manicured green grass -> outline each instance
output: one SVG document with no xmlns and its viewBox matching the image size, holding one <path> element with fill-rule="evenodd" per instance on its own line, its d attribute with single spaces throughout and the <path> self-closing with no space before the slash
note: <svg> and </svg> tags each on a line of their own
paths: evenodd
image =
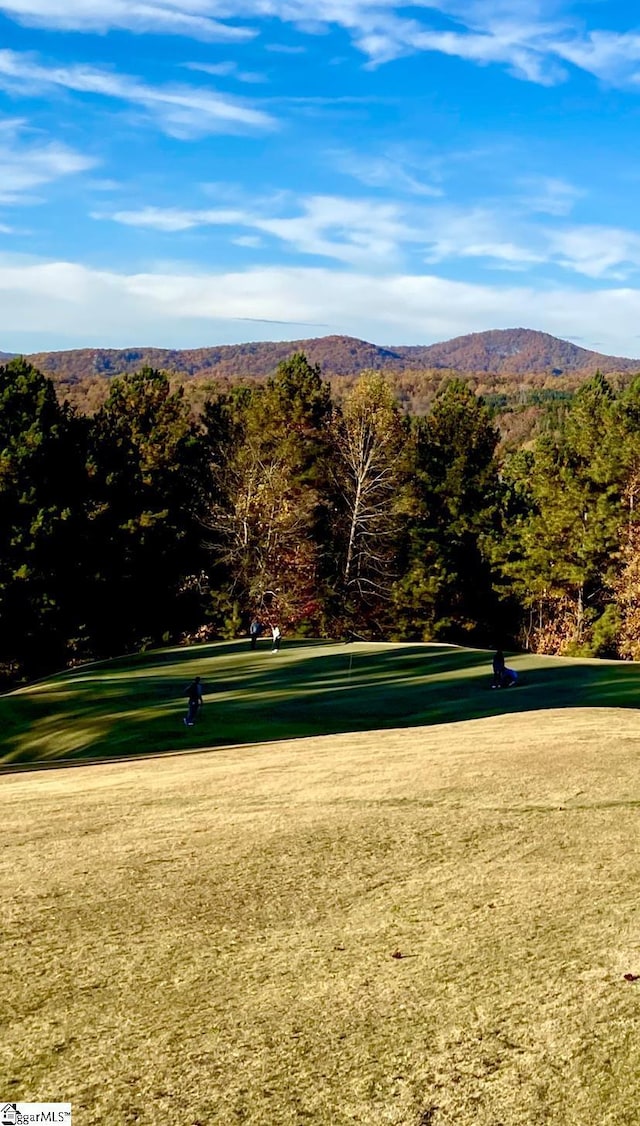
<svg viewBox="0 0 640 1126">
<path fill-rule="evenodd" d="M 279 655 L 271 654 L 267 646 L 251 653 L 245 641 L 157 651 L 76 669 L 0 698 L 0 765 L 98 759 L 325 734 L 406 727 L 558 707 L 601 706 L 637 707 L 640 703 L 640 665 L 519 655 L 508 660 L 521 673 L 521 683 L 512 690 L 490 691 L 491 653 L 442 645 L 286 643 Z M 187 731 L 183 724 L 185 686 L 196 673 L 203 677 L 207 697 L 199 725 Z"/>
</svg>

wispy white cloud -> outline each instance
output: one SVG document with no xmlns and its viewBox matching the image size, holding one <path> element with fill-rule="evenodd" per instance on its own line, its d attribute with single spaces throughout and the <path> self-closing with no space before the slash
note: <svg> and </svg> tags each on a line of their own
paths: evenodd
<svg viewBox="0 0 640 1126">
<path fill-rule="evenodd" d="M 332 259 L 351 265 L 369 266 L 396 261 L 406 252 L 418 250 L 430 264 L 453 259 L 485 259 L 504 268 L 519 269 L 549 260 L 550 256 L 543 237 L 489 208 L 458 209 L 446 206 L 420 206 L 367 199 L 315 195 L 293 201 L 287 192 L 269 200 L 250 201 L 237 208 L 221 207 L 194 209 L 147 207 L 111 213 L 95 213 L 93 218 L 113 220 L 128 226 L 173 233 L 211 226 L 249 229 L 277 240 L 294 253 Z"/>
<path fill-rule="evenodd" d="M 111 218 L 122 225 L 171 233 L 180 232 L 203 226 L 231 226 L 242 225 L 245 218 L 243 211 L 228 209 L 213 209 L 191 210 L 172 208 L 161 208 L 149 206 L 135 211 L 121 210 L 110 216 L 97 212 L 92 215 L 97 219 Z"/>
<path fill-rule="evenodd" d="M 109 218 L 128 226 L 174 233 L 210 226 L 248 229 L 279 241 L 292 253 L 335 260 L 349 265 L 373 267 L 382 263 L 392 263 L 408 253 L 417 251 L 431 264 L 453 259 L 485 259 L 503 268 L 518 269 L 550 259 L 543 240 L 525 229 L 518 230 L 517 223 L 488 208 L 458 209 L 446 206 L 428 206 L 359 198 L 314 195 L 295 200 L 286 192 L 272 199 L 245 202 L 239 207 L 220 207 L 196 209 L 146 207 L 107 214 L 95 213 L 94 218 Z"/>
<path fill-rule="evenodd" d="M 627 30 L 585 29 L 584 21 L 577 17 L 571 0 L 420 0 L 410 9 L 396 0 L 310 0 L 244 0 L 238 10 L 250 17 L 265 13 L 303 28 L 310 16 L 317 22 L 342 26 L 350 33 L 354 43 L 374 65 L 417 52 L 436 52 L 460 58 L 480 65 L 499 64 L 521 79 L 544 85 L 552 85 L 565 80 L 572 66 L 613 83 L 635 83 L 640 63 L 640 36 L 633 25 Z M 442 16 L 448 19 L 448 26 L 442 26 Z M 438 13 L 438 22 L 433 19 L 432 12 Z"/>
<path fill-rule="evenodd" d="M 436 52 L 483 65 L 494 63 L 505 64 L 515 76 L 542 85 L 553 85 L 564 79 L 566 72 L 550 56 L 540 43 L 526 37 L 522 28 L 495 28 L 479 33 L 471 31 L 443 31 L 426 29 L 416 21 L 393 19 L 388 21 L 387 26 L 361 35 L 357 39 L 357 46 L 377 65 L 405 55 L 421 52 Z"/>
<path fill-rule="evenodd" d="M 203 72 L 210 75 L 218 77 L 226 77 L 232 75 L 237 69 L 237 64 L 233 61 L 224 61 L 216 64 L 192 63 L 185 63 L 180 64 L 187 69 Z"/>
<path fill-rule="evenodd" d="M 398 0 L 233 0 L 137 0 L 0 0 L 0 12 L 29 25 L 83 31 L 107 31 L 113 28 L 184 35 L 203 40 L 242 40 L 257 34 L 257 26 L 264 18 L 294 25 L 303 34 L 317 34 L 332 26 L 342 27 L 373 66 L 417 52 L 438 52 L 480 65 L 499 64 L 521 79 L 548 86 L 564 80 L 574 67 L 614 84 L 640 85 L 640 34 L 633 25 L 628 29 L 586 28 L 569 0 L 419 0 L 409 8 Z M 276 42 L 264 45 L 266 50 L 291 54 L 305 48 Z M 606 7 L 592 9 L 606 19 Z"/>
<path fill-rule="evenodd" d="M 246 235 L 240 235 L 232 239 L 232 242 L 236 245 L 251 249 L 256 249 L 261 247 L 265 244 L 263 240 L 260 236 Z"/>
<path fill-rule="evenodd" d="M 186 69 L 216 77 L 229 77 L 241 82 L 249 84 L 260 84 L 268 81 L 267 76 L 261 73 L 241 70 L 236 62 L 231 60 L 213 64 L 191 62 L 182 64 Z"/>
<path fill-rule="evenodd" d="M 240 41 L 255 36 L 255 31 L 215 19 L 217 4 L 199 0 L 85 0 L 0 0 L 0 11 L 20 22 L 30 26 L 77 31 L 105 32 L 116 28 L 138 33 L 156 33 L 180 35 L 207 41 Z"/>
<path fill-rule="evenodd" d="M 512 216 L 508 217 L 489 208 L 476 207 L 469 209 L 440 208 L 433 214 L 429 240 L 429 250 L 426 261 L 432 264 L 451 259 L 469 258 L 489 260 L 511 269 L 521 269 L 533 264 L 546 262 L 547 258 L 536 232 L 528 230 Z"/>
<path fill-rule="evenodd" d="M 624 280 L 640 270 L 640 233 L 633 230 L 573 223 L 569 226 L 551 220 L 562 219 L 577 190 L 561 181 L 541 182 L 548 195 L 538 200 L 538 210 L 547 216 L 535 224 L 526 201 L 463 208 L 445 204 L 418 204 L 415 200 L 386 202 L 364 198 L 316 195 L 294 199 L 289 192 L 261 200 L 236 199 L 236 206 L 229 206 L 230 195 L 222 195 L 224 206 L 200 209 L 146 207 L 109 213 L 96 211 L 93 218 L 113 220 L 123 225 L 173 234 L 208 227 L 229 228 L 231 240 L 242 246 L 264 246 L 267 235 L 294 254 L 336 260 L 346 265 L 372 269 L 391 265 L 416 255 L 427 264 L 476 259 L 484 265 L 505 270 L 524 270 L 533 267 L 559 267 L 590 278 Z"/>
<path fill-rule="evenodd" d="M 400 5 L 366 6 L 366 19 L 353 19 L 354 40 L 375 64 L 419 51 L 435 51 L 482 65 L 503 64 L 515 77 L 543 85 L 555 85 L 568 77 L 570 67 L 575 67 L 614 84 L 635 84 L 640 64 L 640 36 L 634 27 L 624 31 L 585 30 L 584 23 L 574 15 L 570 2 L 536 0 L 426 0 L 416 8 L 434 9 L 452 19 L 450 28 L 433 27 L 423 20 L 402 18 Z"/>
<path fill-rule="evenodd" d="M 625 280 L 640 272 L 640 233 L 636 230 L 576 223 L 551 225 L 547 217 L 536 224 L 515 207 L 504 206 L 466 209 L 440 208 L 432 229 L 437 232 L 433 238 L 426 261 L 432 263 L 469 258 L 485 259 L 507 269 L 523 270 L 533 266 L 557 267 L 591 279 Z M 564 192 L 570 186 L 551 181 L 550 199 L 544 197 L 538 201 L 538 211 L 562 220 L 578 190 Z M 527 201 L 523 199 L 520 206 L 526 209 Z"/>
<path fill-rule="evenodd" d="M 352 177 L 361 183 L 369 187 L 393 189 L 396 193 L 405 192 L 412 195 L 438 197 L 443 194 L 441 187 L 433 183 L 434 175 L 433 166 L 435 162 L 417 160 L 398 147 L 391 147 L 387 152 L 373 154 L 360 153 L 352 151 L 335 151 L 328 154 L 338 170 Z"/>
<path fill-rule="evenodd" d="M 256 228 L 287 243 L 303 254 L 333 258 L 349 264 L 384 262 L 394 258 L 402 244 L 414 240 L 417 235 L 404 220 L 395 204 L 328 196 L 313 196 L 304 201 L 298 215 L 279 217 L 263 218 L 255 222 Z"/>
<path fill-rule="evenodd" d="M 404 220 L 396 205 L 367 200 L 317 195 L 305 198 L 289 208 L 293 213 L 286 214 L 287 197 L 268 206 L 261 203 L 238 209 L 219 208 L 194 210 L 150 207 L 130 211 L 120 210 L 110 217 L 115 221 L 125 225 L 168 232 L 178 232 L 206 226 L 223 226 L 247 228 L 280 241 L 300 254 L 329 258 L 349 264 L 387 262 L 394 258 L 403 244 L 422 240 L 422 235 Z M 96 214 L 95 218 L 105 218 L 105 214 Z"/>
<path fill-rule="evenodd" d="M 570 213 L 579 199 L 585 196 L 586 192 L 565 180 L 555 177 L 538 177 L 521 180 L 521 187 L 525 190 L 521 202 L 524 208 L 533 212 L 546 214 L 554 216 L 564 216 Z"/>
<path fill-rule="evenodd" d="M 273 117 L 243 101 L 214 93 L 210 90 L 185 86 L 152 86 L 134 77 L 79 64 L 64 66 L 45 66 L 33 56 L 4 49 L 0 51 L 0 87 L 15 92 L 33 92 L 60 89 L 118 100 L 144 109 L 166 133 L 180 139 L 189 139 L 217 132 L 234 133 L 257 129 L 262 130 L 274 127 L 275 121 Z"/>
<path fill-rule="evenodd" d="M 555 232 L 550 237 L 550 250 L 560 265 L 593 279 L 608 278 L 623 280 L 640 270 L 640 234 L 634 231 L 605 226 L 583 225 Z"/>
<path fill-rule="evenodd" d="M 564 38 L 554 38 L 549 44 L 549 49 L 562 59 L 576 67 L 614 85 L 637 84 L 640 80 L 640 34 L 635 31 L 617 32 L 594 30 L 582 36 L 568 35 Z"/>
<path fill-rule="evenodd" d="M 640 289 L 603 287 L 592 291 L 560 286 L 538 290 L 532 285 L 479 285 L 452 281 L 430 274 L 347 272 L 325 269 L 276 267 L 233 272 L 185 271 L 129 274 L 89 269 L 71 262 L 32 263 L 0 259 L 0 348 L 34 350 L 33 325 L 39 326 L 38 347 L 45 348 L 64 343 L 70 346 L 128 346 L 151 340 L 165 346 L 194 346 L 212 339 L 237 340 L 238 320 L 319 323 L 331 332 L 348 333 L 383 344 L 430 342 L 473 331 L 524 324 L 566 337 L 581 337 L 589 347 L 596 324 L 600 348 L 613 353 L 633 355 L 638 349 L 637 331 L 640 318 Z M 281 330 L 261 326 L 256 338 L 282 339 L 288 335 Z"/>
<path fill-rule="evenodd" d="M 474 208 L 470 210 L 441 208 L 439 221 L 433 225 L 438 234 L 433 239 L 426 261 L 432 263 L 468 258 L 483 259 L 509 269 L 526 269 L 534 265 L 557 267 L 591 279 L 627 280 L 640 272 L 640 234 L 637 230 L 590 224 L 550 225 L 546 219 L 537 224 L 504 207 L 500 209 Z M 546 208 L 547 214 L 564 214 Z"/>
<path fill-rule="evenodd" d="M 57 141 L 42 140 L 39 134 L 34 134 L 24 119 L 0 119 L 0 203 L 24 203 L 26 192 L 67 176 L 83 172 L 95 167 L 98 162 L 95 158 L 80 153 Z"/>
</svg>

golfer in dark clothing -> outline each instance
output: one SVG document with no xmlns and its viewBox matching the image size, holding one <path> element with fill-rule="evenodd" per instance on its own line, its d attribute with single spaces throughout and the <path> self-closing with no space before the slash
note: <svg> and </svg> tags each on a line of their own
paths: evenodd
<svg viewBox="0 0 640 1126">
<path fill-rule="evenodd" d="M 502 686 L 502 682 L 505 670 L 505 660 L 502 650 L 497 650 L 493 658 L 493 677 L 492 688 L 499 688 Z"/>
<path fill-rule="evenodd" d="M 518 675 L 516 671 L 510 668 L 506 667 L 503 652 L 498 650 L 493 659 L 493 670 L 494 676 L 492 684 L 492 688 L 508 688 L 514 686 L 518 681 Z"/>
<path fill-rule="evenodd" d="M 203 691 L 200 677 L 196 676 L 184 694 L 188 697 L 188 710 L 184 720 L 185 726 L 193 726 L 195 722 L 197 714 L 203 703 Z"/>
</svg>

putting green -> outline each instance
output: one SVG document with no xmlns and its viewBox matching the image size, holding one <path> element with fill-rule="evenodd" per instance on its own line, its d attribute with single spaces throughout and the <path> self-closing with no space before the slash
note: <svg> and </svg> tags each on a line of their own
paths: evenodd
<svg viewBox="0 0 640 1126">
<path fill-rule="evenodd" d="M 185 749 L 208 748 L 318 735 L 421 726 L 507 713 L 585 706 L 637 707 L 640 702 L 640 664 L 519 655 L 508 660 L 520 673 L 521 683 L 512 690 L 490 691 L 491 653 L 447 645 L 419 644 L 289 642 L 275 655 L 263 641 L 253 653 L 246 640 L 156 651 L 82 667 L 0 697 L 0 765 L 5 767 L 133 756 Z M 199 724 L 190 730 L 183 727 L 184 688 L 196 673 L 202 677 L 207 695 Z"/>
</svg>

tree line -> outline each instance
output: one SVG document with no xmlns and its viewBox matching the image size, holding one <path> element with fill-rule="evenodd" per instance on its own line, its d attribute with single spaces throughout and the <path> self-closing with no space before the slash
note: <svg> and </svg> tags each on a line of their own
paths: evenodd
<svg viewBox="0 0 640 1126">
<path fill-rule="evenodd" d="M 382 374 L 366 371 L 338 401 L 316 367 L 296 353 L 264 383 L 238 386 L 213 394 L 197 417 L 167 374 L 149 368 L 111 380 L 106 401 L 89 417 L 58 401 L 53 383 L 22 359 L 0 366 L 0 667 L 6 684 L 73 663 L 185 639 L 240 636 L 256 613 L 298 636 L 436 639 L 492 646 L 518 644 L 543 652 L 636 658 L 640 650 L 640 382 L 616 390 L 599 374 L 583 384 L 573 397 L 548 404 L 548 423 L 527 447 L 504 453 L 491 407 L 465 381 L 450 379 L 421 418 L 405 412 Z"/>
</svg>

